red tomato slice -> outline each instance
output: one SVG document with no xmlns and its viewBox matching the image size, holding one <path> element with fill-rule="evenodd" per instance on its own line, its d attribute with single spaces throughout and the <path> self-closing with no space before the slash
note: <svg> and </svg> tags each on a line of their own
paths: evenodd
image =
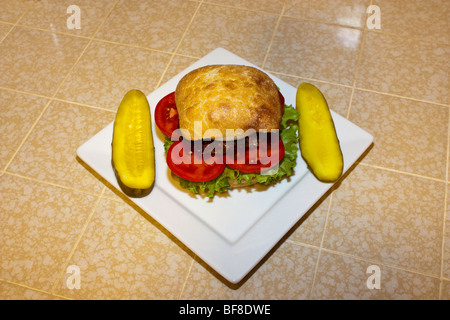
<svg viewBox="0 0 450 320">
<path fill-rule="evenodd" d="M 273 167 L 277 165 L 284 157 L 285 153 L 285 148 L 280 136 L 279 138 L 278 147 L 276 150 L 272 150 L 270 145 L 267 142 L 259 143 L 258 147 L 250 148 L 246 148 L 245 154 L 237 154 L 236 159 L 232 158 L 227 154 L 225 158 L 226 165 L 232 169 L 234 169 L 244 173 L 261 173 L 268 170 Z M 254 161 L 251 164 L 250 157 L 252 156 Z"/>
<path fill-rule="evenodd" d="M 183 179 L 198 182 L 209 181 L 219 176 L 224 170 L 226 165 L 223 163 L 217 163 L 207 164 L 203 158 L 201 151 L 194 151 L 191 147 L 191 142 L 187 143 L 182 141 L 176 141 L 170 147 L 167 154 L 166 161 L 169 168 L 173 173 Z"/>
<path fill-rule="evenodd" d="M 172 92 L 161 99 L 158 103 L 155 109 L 155 122 L 157 126 L 166 137 L 171 138 L 173 133 L 179 126 L 179 122 L 178 113 L 175 102 L 175 92 Z"/>
</svg>

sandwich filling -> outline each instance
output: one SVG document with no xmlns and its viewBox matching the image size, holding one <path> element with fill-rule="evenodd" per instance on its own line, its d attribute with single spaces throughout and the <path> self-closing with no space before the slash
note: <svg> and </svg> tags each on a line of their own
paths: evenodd
<svg viewBox="0 0 450 320">
<path fill-rule="evenodd" d="M 179 83 L 175 92 L 170 93 L 157 104 L 155 111 L 155 122 L 165 137 L 166 160 L 169 168 L 178 178 L 180 185 L 194 193 L 204 192 L 210 197 L 236 187 L 257 183 L 269 185 L 291 175 L 295 166 L 298 149 L 297 123 L 298 113 L 295 108 L 284 104 L 284 98 L 270 78 L 264 73 L 254 68 L 243 66 L 209 66 L 197 69 L 185 76 Z"/>
</svg>

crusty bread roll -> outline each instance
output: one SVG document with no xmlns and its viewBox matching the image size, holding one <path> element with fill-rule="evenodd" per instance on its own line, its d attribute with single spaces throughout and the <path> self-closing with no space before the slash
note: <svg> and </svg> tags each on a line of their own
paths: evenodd
<svg viewBox="0 0 450 320">
<path fill-rule="evenodd" d="M 252 130 L 270 130 L 279 129 L 282 116 L 282 109 L 276 85 L 268 75 L 256 68 L 240 65 L 210 65 L 193 70 L 182 78 L 178 84 L 175 93 L 175 100 L 179 116 L 180 129 L 186 130 L 183 135 L 191 140 L 216 138 L 222 140 L 240 139 Z"/>
</svg>

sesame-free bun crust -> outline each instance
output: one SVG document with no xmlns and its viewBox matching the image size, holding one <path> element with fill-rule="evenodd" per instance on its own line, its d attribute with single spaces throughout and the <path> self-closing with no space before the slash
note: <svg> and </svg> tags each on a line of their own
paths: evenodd
<svg viewBox="0 0 450 320">
<path fill-rule="evenodd" d="M 268 75 L 256 68 L 240 65 L 210 65 L 193 70 L 182 78 L 178 84 L 175 93 L 175 100 L 179 116 L 179 123 L 183 135 L 191 140 L 204 139 L 221 139 L 228 140 L 242 138 L 249 129 L 260 130 L 274 130 L 279 129 L 282 115 L 282 109 L 276 85 Z M 236 134 L 230 134 L 227 129 L 233 130 Z M 240 134 L 237 130 L 241 129 Z"/>
</svg>

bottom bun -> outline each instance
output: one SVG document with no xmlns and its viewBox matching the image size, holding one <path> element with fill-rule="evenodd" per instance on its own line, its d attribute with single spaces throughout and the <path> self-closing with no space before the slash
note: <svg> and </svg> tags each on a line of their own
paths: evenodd
<svg viewBox="0 0 450 320">
<path fill-rule="evenodd" d="M 238 188 L 250 186 L 257 184 L 256 180 L 254 179 L 248 182 L 244 180 L 239 181 L 235 179 L 231 180 L 229 180 L 230 186 L 233 188 Z"/>
<path fill-rule="evenodd" d="M 258 184 L 255 179 L 253 179 L 250 181 L 241 180 L 240 182 L 236 179 L 232 179 L 234 180 L 229 180 L 229 183 L 231 187 L 231 189 L 246 187 L 256 185 L 254 184 Z M 180 178 L 172 172 L 171 171 L 172 178 L 177 181 L 179 181 Z"/>
</svg>

